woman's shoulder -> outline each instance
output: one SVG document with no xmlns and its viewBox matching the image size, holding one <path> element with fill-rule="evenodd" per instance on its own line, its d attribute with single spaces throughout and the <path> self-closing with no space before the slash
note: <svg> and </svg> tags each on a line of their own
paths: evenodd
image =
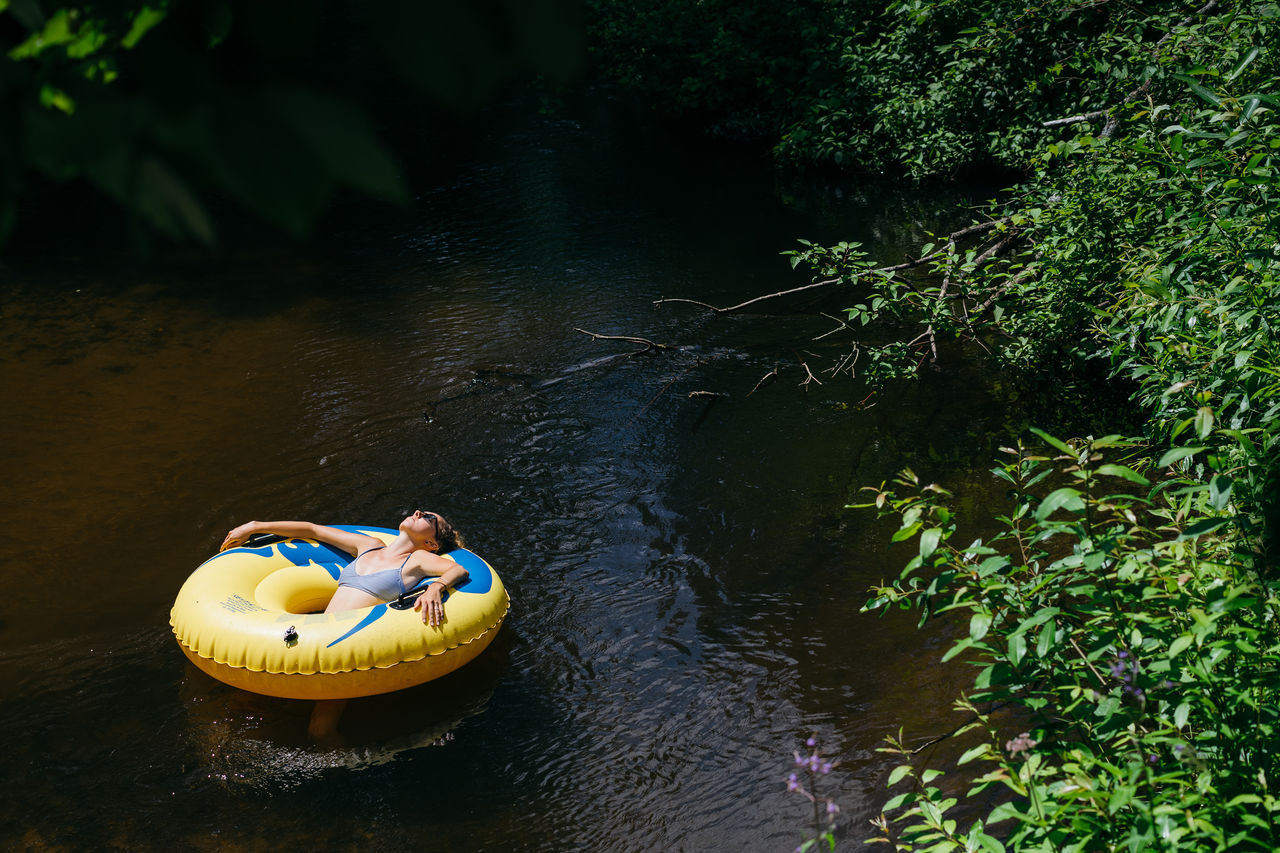
<svg viewBox="0 0 1280 853">
<path fill-rule="evenodd" d="M 417 550 L 411 555 L 409 563 L 428 572 L 441 572 L 455 566 L 455 562 L 443 555 L 421 550 Z"/>
</svg>

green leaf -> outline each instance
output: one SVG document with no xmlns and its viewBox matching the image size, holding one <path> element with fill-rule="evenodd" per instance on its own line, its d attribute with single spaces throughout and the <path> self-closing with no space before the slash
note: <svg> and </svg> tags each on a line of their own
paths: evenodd
<svg viewBox="0 0 1280 853">
<path fill-rule="evenodd" d="M 965 764 L 979 757 L 989 753 L 991 749 L 990 745 L 986 743 L 982 743 L 969 749 L 957 760 L 956 764 L 961 765 Z"/>
<path fill-rule="evenodd" d="M 1225 510 L 1231 496 L 1233 485 L 1231 478 L 1225 475 L 1215 475 L 1209 483 L 1209 497 L 1211 506 L 1216 510 L 1221 511 Z"/>
<path fill-rule="evenodd" d="M 1114 464 L 1105 464 L 1098 467 L 1095 473 L 1105 476 L 1119 477 L 1141 485 L 1150 486 L 1150 481 L 1140 474 L 1125 466 Z"/>
<path fill-rule="evenodd" d="M 1225 81 L 1230 82 L 1240 75 L 1246 67 L 1254 61 L 1261 52 L 1261 48 L 1255 45 L 1245 55 L 1241 60 L 1227 76 Z"/>
<path fill-rule="evenodd" d="M 912 772 L 912 765 L 898 765 L 891 773 L 886 784 L 890 787 L 896 784 Z"/>
<path fill-rule="evenodd" d="M 1215 106 L 1220 106 L 1222 102 L 1222 98 L 1218 95 L 1204 86 L 1187 76 L 1174 74 L 1174 77 L 1184 81 L 1195 94 L 1207 102 Z"/>
<path fill-rule="evenodd" d="M 950 660 L 975 645 L 975 641 L 970 638 L 964 638 L 957 642 L 944 654 L 940 660 L 944 663 Z"/>
<path fill-rule="evenodd" d="M 210 246 L 216 241 L 213 223 L 195 195 L 186 184 L 163 163 L 154 158 L 148 158 L 139 166 L 137 207 L 157 229 L 177 237 L 190 234 Z"/>
<path fill-rule="evenodd" d="M 1158 467 L 1165 467 L 1208 449 L 1204 447 L 1180 447 L 1174 448 L 1165 453 L 1157 463 Z"/>
<path fill-rule="evenodd" d="M 1037 521 L 1044 521 L 1061 508 L 1073 512 L 1083 512 L 1085 505 L 1081 492 L 1068 486 L 1056 490 L 1048 495 L 1041 503 L 1037 509 L 1035 514 Z"/>
<path fill-rule="evenodd" d="M 1177 541 L 1183 541 L 1197 538 L 1203 535 L 1214 531 L 1232 522 L 1231 518 L 1206 518 L 1192 524 L 1183 530 L 1177 538 Z"/>
<path fill-rule="evenodd" d="M 1214 422 L 1214 413 L 1211 407 L 1204 406 L 1198 409 L 1195 416 L 1195 425 L 1198 437 L 1202 440 L 1206 438 L 1212 430 Z"/>
<path fill-rule="evenodd" d="M 1009 638 L 1009 646 L 1008 659 L 1015 667 L 1024 659 L 1026 652 L 1026 639 L 1024 634 L 1018 634 Z"/>
<path fill-rule="evenodd" d="M 926 559 L 936 551 L 942 532 L 939 528 L 928 528 L 921 535 L 919 553 L 922 559 Z"/>
<path fill-rule="evenodd" d="M 891 542 L 899 542 L 910 538 L 916 534 L 923 525 L 918 521 L 905 525 L 891 536 Z"/>
<path fill-rule="evenodd" d="M 906 792 L 890 798 L 883 806 L 883 810 L 887 812 L 898 808 L 909 801 L 914 802 L 917 796 L 916 792 Z"/>
<path fill-rule="evenodd" d="M 1168 652 L 1168 657 L 1173 658 L 1185 651 L 1194 641 L 1194 637 L 1189 634 L 1184 634 L 1174 639 L 1175 640 L 1169 645 Z"/>
<path fill-rule="evenodd" d="M 1031 426 L 1030 431 L 1039 437 L 1049 445 L 1068 455 L 1075 456 L 1076 452 L 1068 444 L 1040 429 Z"/>
<path fill-rule="evenodd" d="M 975 838 L 984 850 L 988 851 L 988 853 L 1005 853 L 1006 848 L 999 840 L 983 832 L 974 832 L 971 837 Z"/>
<path fill-rule="evenodd" d="M 977 611 L 972 616 L 970 621 L 969 632 L 970 638 L 974 641 L 981 640 L 987 633 L 993 620 L 993 614 L 988 611 Z"/>
<path fill-rule="evenodd" d="M 137 13 L 133 21 L 130 31 L 122 38 L 121 43 L 125 48 L 130 49 L 136 46 L 146 33 L 163 21 L 167 14 L 165 10 L 152 8 L 144 6 Z"/>
<path fill-rule="evenodd" d="M 1113 815 L 1122 808 L 1131 802 L 1135 793 L 1134 787 L 1127 785 L 1123 785 L 1114 790 L 1108 802 L 1107 809 L 1108 813 Z"/>
<path fill-rule="evenodd" d="M 352 104 L 324 93 L 295 86 L 275 86 L 263 92 L 261 101 L 268 105 L 271 113 L 287 123 L 334 179 L 377 198 L 400 203 L 408 202 L 408 194 L 401 180 L 399 168 L 393 157 L 379 141 L 365 116 Z"/>
<path fill-rule="evenodd" d="M 1019 810 L 1017 804 L 1013 802 L 1006 802 L 995 807 L 987 816 L 987 824 L 989 825 L 1012 819 L 1024 819 L 1025 814 Z"/>
<path fill-rule="evenodd" d="M 1057 626 L 1051 621 L 1044 624 L 1040 632 L 1037 643 L 1036 652 L 1039 657 L 1044 658 L 1052 651 L 1057 633 Z"/>
</svg>

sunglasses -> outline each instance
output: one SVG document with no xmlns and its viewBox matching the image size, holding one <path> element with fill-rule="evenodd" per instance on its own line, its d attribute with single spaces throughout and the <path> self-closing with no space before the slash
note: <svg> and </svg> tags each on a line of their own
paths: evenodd
<svg viewBox="0 0 1280 853">
<path fill-rule="evenodd" d="M 435 530 L 438 535 L 440 519 L 438 515 L 432 512 L 424 511 L 420 509 L 416 511 L 423 517 L 432 519 Z"/>
</svg>

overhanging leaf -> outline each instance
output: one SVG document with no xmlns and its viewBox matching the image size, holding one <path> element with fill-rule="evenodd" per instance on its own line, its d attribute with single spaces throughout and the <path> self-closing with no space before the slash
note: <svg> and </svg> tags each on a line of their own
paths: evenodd
<svg viewBox="0 0 1280 853">
<path fill-rule="evenodd" d="M 1197 538 L 1203 535 L 1214 531 L 1230 523 L 1231 518 L 1210 518 L 1203 519 L 1189 526 L 1182 531 L 1177 538 L 1177 541 L 1183 541 Z"/>
<path fill-rule="evenodd" d="M 1063 487 L 1049 494 L 1041 503 L 1036 512 L 1036 520 L 1044 521 L 1061 508 L 1072 512 L 1082 512 L 1086 506 L 1080 491 L 1070 487 Z"/>
<path fill-rule="evenodd" d="M 1165 453 L 1157 463 L 1159 467 L 1165 467 L 1201 452 L 1207 448 L 1204 447 L 1181 447 L 1174 448 Z"/>
</svg>

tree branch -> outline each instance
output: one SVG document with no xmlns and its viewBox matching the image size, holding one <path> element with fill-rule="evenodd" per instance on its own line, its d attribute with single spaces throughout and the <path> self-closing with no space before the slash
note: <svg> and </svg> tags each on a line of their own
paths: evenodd
<svg viewBox="0 0 1280 853">
<path fill-rule="evenodd" d="M 1115 106 L 1079 115 L 1042 122 L 1041 126 L 1047 128 L 1094 120 L 1107 116 L 1107 121 L 1098 138 L 1107 139 L 1113 135 L 1120 121 L 1116 113 L 1118 109 L 1143 97 L 1150 89 L 1153 78 L 1149 78 L 1129 93 Z M 1211 12 L 1217 7 L 1219 0 L 1210 0 L 1206 4 L 1170 28 L 1160 39 L 1156 41 L 1148 53 L 1150 57 L 1155 58 L 1161 48 L 1173 35 L 1178 30 L 1190 24 L 1195 20 Z"/>
<path fill-rule="evenodd" d="M 716 314 L 721 314 L 734 312 L 761 301 L 840 283 L 840 279 L 829 279 L 790 289 L 756 297 L 736 305 L 722 308 L 710 305 L 706 303 L 694 300 L 681 298 L 662 298 L 655 300 L 653 304 L 658 305 L 669 303 L 684 303 L 697 305 L 706 308 Z"/>
<path fill-rule="evenodd" d="M 1002 218 L 968 226 L 951 233 L 942 247 L 922 257 L 897 264 L 868 270 L 865 274 L 891 275 L 895 273 L 924 265 L 946 254 L 959 240 L 972 235 L 989 231 L 1003 224 L 1006 220 Z M 798 287 L 759 296 L 733 306 L 718 307 L 697 300 L 682 298 L 662 298 L 655 300 L 653 304 L 680 303 L 696 305 L 707 309 L 716 314 L 732 313 L 763 301 L 841 283 L 843 279 L 835 278 L 820 281 Z"/>
<path fill-rule="evenodd" d="M 1074 116 L 1056 119 L 1042 122 L 1041 126 L 1047 128 L 1072 124 L 1086 121 L 1090 121 L 1107 116 L 1107 110 L 1101 109 L 1092 112 Z"/>
<path fill-rule="evenodd" d="M 669 345 L 658 343 L 644 338 L 633 336 L 620 336 L 604 335 L 592 332 L 579 328 L 575 328 L 575 331 L 582 333 L 591 337 L 595 340 L 606 340 L 621 341 L 643 345 L 644 349 L 638 350 L 631 354 L 638 354 L 655 349 L 662 350 L 672 349 Z"/>
</svg>

